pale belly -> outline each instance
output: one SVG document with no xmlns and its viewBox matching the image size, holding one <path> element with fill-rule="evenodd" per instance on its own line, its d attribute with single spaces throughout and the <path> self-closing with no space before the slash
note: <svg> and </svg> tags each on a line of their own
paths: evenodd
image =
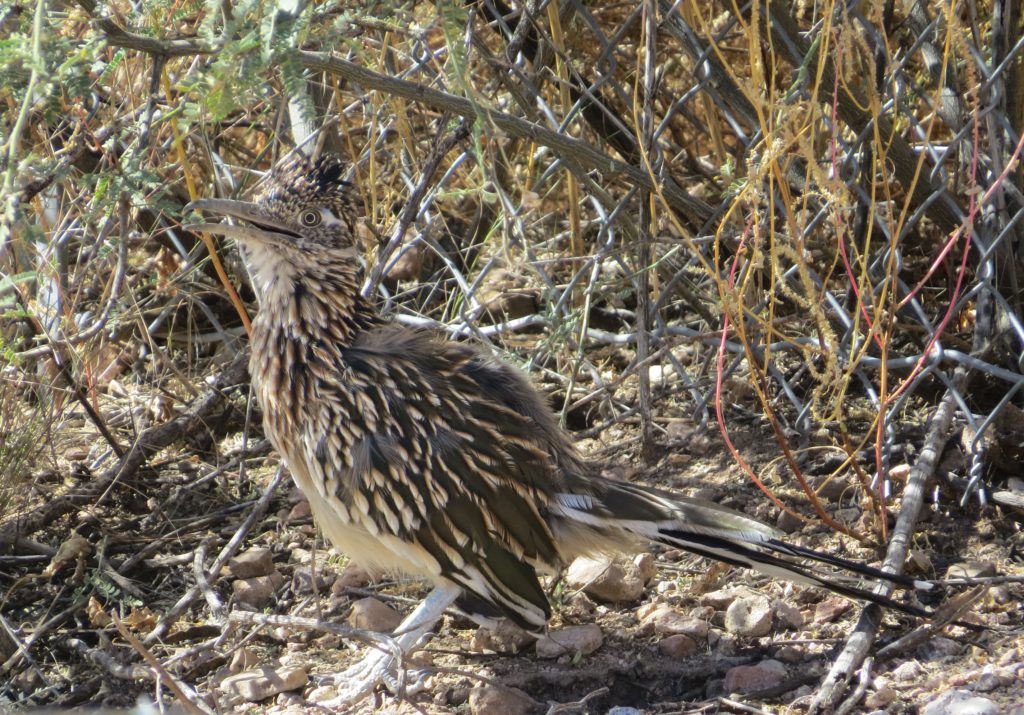
<svg viewBox="0 0 1024 715">
<path fill-rule="evenodd" d="M 367 569 L 439 581 L 441 568 L 436 559 L 420 546 L 380 530 L 375 523 L 352 506 L 344 504 L 336 495 L 326 495 L 295 461 L 284 456 L 296 484 L 309 501 L 314 521 L 334 548 L 347 556 L 355 563 Z"/>
</svg>

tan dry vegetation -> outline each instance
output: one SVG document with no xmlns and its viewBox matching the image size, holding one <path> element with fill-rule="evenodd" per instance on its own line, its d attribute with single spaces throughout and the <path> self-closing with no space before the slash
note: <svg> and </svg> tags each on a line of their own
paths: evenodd
<svg viewBox="0 0 1024 715">
<path fill-rule="evenodd" d="M 557 626 L 597 622 L 605 641 L 595 653 L 551 662 L 526 654 L 497 657 L 468 650 L 473 633 L 456 617 L 445 622 L 431 657 L 441 673 L 430 692 L 384 706 L 442 712 L 472 710 L 479 676 L 522 688 L 557 712 L 602 712 L 617 704 L 656 712 L 791 711 L 838 706 L 906 711 L 958 685 L 1006 706 L 1021 699 L 1020 683 L 1004 678 L 1021 664 L 1019 464 L 1024 460 L 1019 149 L 1021 18 L 983 4 L 755 2 L 752 8 L 717 2 L 556 3 L 310 3 L 294 18 L 266 2 L 25 3 L 0 1 L 3 141 L 0 151 L 0 617 L 0 706 L 124 705 L 152 691 L 215 709 L 243 708 L 217 690 L 238 654 L 326 673 L 352 657 L 335 634 L 225 621 L 238 598 L 224 564 L 233 552 L 266 545 L 281 576 L 263 610 L 338 622 L 368 590 L 385 598 L 418 597 L 417 585 L 385 581 L 344 587 L 344 557 L 326 554 L 311 523 L 285 487 L 263 496 L 278 463 L 261 436 L 245 373 L 246 321 L 257 307 L 234 247 L 182 229 L 182 206 L 200 196 L 244 196 L 273 162 L 301 142 L 345 156 L 364 201 L 367 280 L 394 318 L 482 342 L 531 373 L 590 455 L 632 479 L 709 496 L 791 530 L 810 545 L 896 566 L 940 578 L 954 561 L 981 560 L 1012 580 L 993 585 L 971 616 L 996 631 L 951 629 L 943 639 L 866 665 L 865 690 L 834 688 L 826 676 L 858 613 L 749 640 L 723 633 L 722 612 L 702 604 L 700 592 L 740 579 L 759 592 L 811 612 L 824 595 L 738 574 L 718 575 L 682 553 L 657 553 L 660 574 L 634 603 L 589 606 L 553 581 Z M 667 655 L 639 615 L 654 602 L 706 621 L 714 635 L 690 658 Z M 786 687 L 722 699 L 728 669 L 770 657 L 788 658 Z M 307 707 L 308 688 L 261 703 L 266 710 Z M 918 625 L 887 616 L 875 649 Z M 911 680 L 891 673 L 901 660 L 921 668 Z M 316 590 L 305 587 L 313 559 L 322 578 Z"/>
</svg>

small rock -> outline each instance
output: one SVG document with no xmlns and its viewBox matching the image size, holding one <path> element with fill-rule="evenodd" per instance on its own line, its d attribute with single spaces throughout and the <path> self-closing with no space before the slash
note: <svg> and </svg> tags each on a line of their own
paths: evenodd
<svg viewBox="0 0 1024 715">
<path fill-rule="evenodd" d="M 780 628 L 795 630 L 801 628 L 804 624 L 803 616 L 800 610 L 793 605 L 781 600 L 774 601 L 773 607 L 775 618 Z"/>
<path fill-rule="evenodd" d="M 292 524 L 298 522 L 310 520 L 312 517 L 310 505 L 307 499 L 302 499 L 291 507 L 287 515 L 285 520 L 287 524 Z"/>
<path fill-rule="evenodd" d="M 264 575 L 232 581 L 232 587 L 235 603 L 240 607 L 255 610 L 261 610 L 271 602 L 277 590 L 284 582 L 284 577 L 279 573 L 275 571 L 269 575 Z"/>
<path fill-rule="evenodd" d="M 974 685 L 974 690 L 981 692 L 990 692 L 1002 686 L 1003 682 L 998 673 L 992 671 L 986 668 L 986 671 L 980 675 Z"/>
<path fill-rule="evenodd" d="M 675 374 L 671 366 L 667 368 L 660 364 L 659 364 L 649 366 L 648 371 L 649 379 L 652 384 L 660 383 L 668 378 L 669 380 Z"/>
<path fill-rule="evenodd" d="M 790 534 L 794 533 L 800 530 L 804 524 L 804 520 L 793 514 L 788 511 L 781 511 L 776 520 L 776 527 L 785 533 Z"/>
<path fill-rule="evenodd" d="M 636 618 L 640 621 L 647 621 L 656 611 L 670 608 L 667 604 L 659 600 L 655 600 L 641 605 L 636 611 Z"/>
<path fill-rule="evenodd" d="M 79 462 L 86 461 L 89 457 L 90 451 L 88 447 L 73 447 L 65 451 L 64 456 L 70 462 Z"/>
<path fill-rule="evenodd" d="M 254 547 L 236 556 L 229 561 L 228 566 L 231 575 L 237 579 L 246 579 L 254 577 L 270 575 L 275 569 L 270 549 L 259 547 Z"/>
<path fill-rule="evenodd" d="M 665 606 L 650 613 L 641 624 L 643 630 L 648 633 L 652 631 L 659 635 L 687 635 L 692 639 L 699 642 L 707 640 L 710 629 L 708 622 L 693 618 Z"/>
<path fill-rule="evenodd" d="M 537 706 L 536 702 L 520 689 L 498 685 L 482 685 L 472 689 L 469 694 L 469 708 L 471 715 L 526 715 L 534 711 Z"/>
<path fill-rule="evenodd" d="M 230 672 L 234 673 L 238 673 L 255 667 L 259 661 L 259 658 L 255 651 L 246 647 L 242 647 L 235 651 L 230 662 L 229 667 Z"/>
<path fill-rule="evenodd" d="M 893 466 L 889 469 L 888 476 L 890 479 L 900 481 L 906 481 L 911 471 L 911 468 L 909 464 L 905 463 Z"/>
<path fill-rule="evenodd" d="M 292 690 L 305 686 L 308 681 L 308 675 L 303 668 L 293 666 L 279 667 L 264 666 L 260 668 L 243 672 L 226 678 L 222 681 L 220 688 L 229 695 L 237 696 L 248 702 L 256 702 L 286 691 Z"/>
<path fill-rule="evenodd" d="M 898 692 L 891 687 L 887 686 L 867 695 L 865 702 L 866 707 L 873 709 L 883 709 L 898 698 Z"/>
<path fill-rule="evenodd" d="M 996 576 L 996 567 L 994 563 L 985 561 L 972 560 L 954 564 L 950 566 L 947 572 L 947 578 L 974 578 Z"/>
<path fill-rule="evenodd" d="M 997 664 L 1003 666 L 1007 666 L 1016 664 L 1021 665 L 1018 661 L 1024 654 L 1019 646 L 1018 648 L 1010 648 L 1000 655 L 997 660 Z"/>
<path fill-rule="evenodd" d="M 633 563 L 637 568 L 645 585 L 649 583 L 657 574 L 658 570 L 653 555 L 646 552 L 636 555 L 633 559 Z"/>
<path fill-rule="evenodd" d="M 940 681 L 939 685 L 955 688 L 968 686 L 974 684 L 978 679 L 982 672 L 976 670 L 966 671 L 967 672 L 954 673 L 947 678 L 944 682 Z"/>
<path fill-rule="evenodd" d="M 312 565 L 314 561 L 314 557 L 313 553 L 310 549 L 302 548 L 298 546 L 289 546 L 289 561 L 291 564 L 306 565 Z"/>
<path fill-rule="evenodd" d="M 817 604 L 814 611 L 814 623 L 826 623 L 834 621 L 840 616 L 850 610 L 853 606 L 852 602 L 840 597 L 830 597 Z"/>
<path fill-rule="evenodd" d="M 696 642 L 688 636 L 683 634 L 676 634 L 665 637 L 658 643 L 658 647 L 663 656 L 674 658 L 685 658 L 693 655 L 697 652 L 698 646 Z"/>
<path fill-rule="evenodd" d="M 374 597 L 365 597 L 353 603 L 352 608 L 347 620 L 352 627 L 377 632 L 392 632 L 401 622 L 403 616 L 394 609 Z"/>
<path fill-rule="evenodd" d="M 728 634 L 720 634 L 715 631 L 710 631 L 708 638 L 708 643 L 713 649 L 716 655 L 722 657 L 731 657 L 735 655 L 737 650 L 737 643 L 735 638 Z"/>
<path fill-rule="evenodd" d="M 338 694 L 337 687 L 333 684 L 325 684 L 314 687 L 306 692 L 306 699 L 308 703 L 318 704 L 336 698 Z"/>
<path fill-rule="evenodd" d="M 998 679 L 1000 686 L 1006 686 L 1013 685 L 1021 681 L 1024 676 L 1024 663 L 1018 663 L 1013 665 L 1000 667 L 990 666 L 986 666 L 986 672 L 992 671 Z"/>
<path fill-rule="evenodd" d="M 786 667 L 778 661 L 770 659 L 754 665 L 735 666 L 726 672 L 724 687 L 725 693 L 746 693 L 762 690 L 773 687 L 781 683 L 787 674 Z"/>
<path fill-rule="evenodd" d="M 440 704 L 445 704 L 457 707 L 467 703 L 472 688 L 462 685 L 441 691 L 439 694 L 444 694 L 444 701 Z M 435 695 L 435 703 L 437 699 Z"/>
<path fill-rule="evenodd" d="M 725 610 L 738 598 L 756 596 L 754 592 L 743 586 L 733 586 L 707 593 L 700 596 L 699 602 L 702 605 L 711 607 L 718 611 Z"/>
<path fill-rule="evenodd" d="M 997 715 L 1000 711 L 999 706 L 989 699 L 973 695 L 969 690 L 949 690 L 942 694 L 925 705 L 922 710 L 922 715 Z"/>
<path fill-rule="evenodd" d="M 350 563 L 343 569 L 341 574 L 337 577 L 331 587 L 331 593 L 336 595 L 342 593 L 349 588 L 363 588 L 372 582 L 372 575 L 366 570 L 359 566 Z"/>
<path fill-rule="evenodd" d="M 565 580 L 570 587 L 584 591 L 590 596 L 600 601 L 613 603 L 633 601 L 639 598 L 643 591 L 645 580 L 638 566 L 634 562 L 620 556 L 610 559 L 596 559 L 588 557 L 576 558 L 566 571 Z"/>
<path fill-rule="evenodd" d="M 898 682 L 907 682 L 915 680 L 920 677 L 923 671 L 920 664 L 915 661 L 906 661 L 892 670 L 892 678 Z"/>
<path fill-rule="evenodd" d="M 579 653 L 586 655 L 597 650 L 603 644 L 603 636 L 600 628 L 595 623 L 577 626 L 572 626 L 555 630 L 537 640 L 536 649 L 538 657 L 546 659 L 556 658 L 566 654 L 574 654 Z"/>
<path fill-rule="evenodd" d="M 944 637 L 933 637 L 924 649 L 925 652 L 929 658 L 952 656 L 958 655 L 963 650 L 963 646 L 952 639 Z"/>
<path fill-rule="evenodd" d="M 836 500 L 841 497 L 849 486 L 846 482 L 839 478 L 828 475 L 823 475 L 812 479 L 811 485 L 816 491 L 819 497 L 829 500 Z"/>
<path fill-rule="evenodd" d="M 561 612 L 561 616 L 564 622 L 568 624 L 578 624 L 592 621 L 595 613 L 598 607 L 585 593 L 578 592 L 571 595 L 562 606 Z"/>
<path fill-rule="evenodd" d="M 772 608 L 769 599 L 763 596 L 737 598 L 728 608 L 725 617 L 725 629 L 731 633 L 742 636 L 751 637 L 759 637 L 767 635 L 771 631 L 772 619 Z"/>
<path fill-rule="evenodd" d="M 716 610 L 709 606 L 694 606 L 689 612 L 691 617 L 703 621 L 710 622 L 716 617 Z"/>
<path fill-rule="evenodd" d="M 301 707 L 305 704 L 305 700 L 300 693 L 294 692 L 286 692 L 278 694 L 274 704 L 279 708 L 283 709 L 284 714 L 290 712 L 295 713 L 302 712 Z M 288 710 L 289 707 L 293 710 Z"/>
<path fill-rule="evenodd" d="M 803 661 L 805 657 L 804 651 L 792 645 L 783 645 L 775 653 L 775 658 L 785 663 L 795 664 Z"/>
<path fill-rule="evenodd" d="M 306 594 L 319 593 L 331 585 L 332 581 L 330 575 L 326 574 L 320 569 L 309 566 L 302 566 L 295 569 L 292 576 L 292 588 L 296 593 L 305 595 Z"/>
<path fill-rule="evenodd" d="M 477 652 L 488 651 L 501 654 L 515 654 L 536 640 L 534 636 L 507 619 L 503 619 L 498 621 L 494 629 L 482 626 L 475 631 L 471 643 L 471 649 Z"/>
</svg>

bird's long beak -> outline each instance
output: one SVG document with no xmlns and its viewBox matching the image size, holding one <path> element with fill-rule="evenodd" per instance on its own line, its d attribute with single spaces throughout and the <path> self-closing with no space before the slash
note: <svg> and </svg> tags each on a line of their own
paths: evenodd
<svg viewBox="0 0 1024 715">
<path fill-rule="evenodd" d="M 224 236 L 245 243 L 255 242 L 272 244 L 293 243 L 298 236 L 292 227 L 268 215 L 251 202 L 223 199 L 201 199 L 188 204 L 183 208 L 186 214 L 192 211 L 208 212 L 246 222 L 242 224 L 212 223 L 203 222 L 182 224 L 189 230 L 206 232 Z"/>
</svg>

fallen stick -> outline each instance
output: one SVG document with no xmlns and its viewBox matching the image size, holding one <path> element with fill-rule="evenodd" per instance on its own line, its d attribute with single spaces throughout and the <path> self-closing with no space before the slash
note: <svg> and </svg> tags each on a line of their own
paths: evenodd
<svg viewBox="0 0 1024 715">
<path fill-rule="evenodd" d="M 946 394 L 934 414 L 920 457 L 908 476 L 901 507 L 882 567 L 885 572 L 900 574 L 924 500 L 927 482 L 934 472 L 937 461 L 949 436 L 949 428 L 958 406 L 952 389 Z M 860 619 L 818 690 L 811 704 L 808 715 L 833 712 L 851 680 L 866 658 L 873 643 L 881 618 L 881 609 L 876 605 L 870 604 L 862 610 Z M 959 387 L 966 379 L 966 371 L 959 367 L 954 375 L 953 384 Z M 890 583 L 880 582 L 874 592 L 888 596 L 893 589 Z"/>
</svg>

